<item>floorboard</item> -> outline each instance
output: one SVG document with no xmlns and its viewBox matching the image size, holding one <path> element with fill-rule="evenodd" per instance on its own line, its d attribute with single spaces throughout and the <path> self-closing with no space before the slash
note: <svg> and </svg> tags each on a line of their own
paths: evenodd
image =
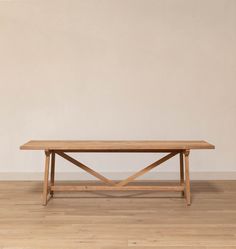
<svg viewBox="0 0 236 249">
<path fill-rule="evenodd" d="M 126 249 L 130 248 L 139 249 L 217 249 L 236 249 L 236 181 L 192 181 L 192 205 L 187 207 L 184 199 L 180 197 L 182 193 L 138 192 L 117 192 L 55 193 L 55 198 L 51 199 L 46 207 L 41 206 L 42 182 L 4 181 L 0 183 L 0 249 L 50 249 L 54 248 L 61 249 Z"/>
</svg>

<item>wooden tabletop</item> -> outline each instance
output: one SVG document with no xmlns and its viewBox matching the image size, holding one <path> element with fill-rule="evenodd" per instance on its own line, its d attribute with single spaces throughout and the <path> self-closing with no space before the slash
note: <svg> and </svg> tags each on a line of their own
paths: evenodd
<svg viewBox="0 0 236 249">
<path fill-rule="evenodd" d="M 56 150 L 67 151 L 90 152 L 147 152 L 179 150 L 204 149 L 214 149 L 215 146 L 205 141 L 201 140 L 187 140 L 183 141 L 174 140 L 176 141 L 164 140 L 166 141 L 154 140 L 118 140 L 114 141 L 110 140 L 69 140 L 32 140 L 19 147 L 23 150 Z"/>
</svg>

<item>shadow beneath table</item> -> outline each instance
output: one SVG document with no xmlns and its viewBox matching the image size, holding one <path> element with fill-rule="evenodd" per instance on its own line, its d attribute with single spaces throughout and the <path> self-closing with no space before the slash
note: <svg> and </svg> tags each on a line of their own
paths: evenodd
<svg viewBox="0 0 236 249">
<path fill-rule="evenodd" d="M 55 192 L 53 199 L 72 198 L 181 198 L 181 193 L 175 192 L 170 192 L 150 191 L 127 191 L 126 192 L 120 191 L 90 191 L 82 192 L 84 191 L 78 192 L 62 192 L 64 193 Z M 222 181 L 202 180 L 192 180 L 191 183 L 191 188 L 192 198 L 194 198 L 194 194 L 205 193 L 223 193 L 224 189 Z M 178 183 L 178 181 L 138 181 L 131 184 L 136 186 L 141 185 L 149 185 L 160 186 L 168 184 L 173 185 Z M 31 184 L 31 189 L 28 190 L 31 192 L 42 192 L 42 182 L 34 182 L 33 187 Z M 72 182 L 58 181 L 58 184 L 78 184 L 78 182 Z M 96 185 L 102 185 L 98 182 L 92 182 Z M 82 186 L 85 182 L 79 182 Z M 91 185 L 91 183 L 88 184 Z"/>
<path fill-rule="evenodd" d="M 191 192 L 194 193 L 220 193 L 224 192 L 224 188 L 222 184 L 222 181 L 218 180 L 196 180 L 198 181 L 195 180 L 191 181 Z"/>
</svg>

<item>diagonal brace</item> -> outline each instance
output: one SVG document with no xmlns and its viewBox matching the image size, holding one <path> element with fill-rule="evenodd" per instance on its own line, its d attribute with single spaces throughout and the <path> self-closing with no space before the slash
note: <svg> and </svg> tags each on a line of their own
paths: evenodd
<svg viewBox="0 0 236 249">
<path fill-rule="evenodd" d="M 93 170 L 87 166 L 73 158 L 63 152 L 59 151 L 56 151 L 56 153 L 65 159 L 69 161 L 75 165 L 86 171 L 88 173 L 92 175 L 100 180 L 105 183 L 109 185 L 115 186 L 114 185 L 116 184 L 113 181 L 103 176 L 97 172 Z"/>
<path fill-rule="evenodd" d="M 119 187 L 127 185 L 127 184 L 135 179 L 140 176 L 143 175 L 154 168 L 168 160 L 178 154 L 180 152 L 174 152 L 170 153 L 162 158 L 153 163 L 148 166 L 137 172 L 131 176 L 124 180 L 123 180 L 116 184 L 116 186 L 120 186 Z"/>
</svg>

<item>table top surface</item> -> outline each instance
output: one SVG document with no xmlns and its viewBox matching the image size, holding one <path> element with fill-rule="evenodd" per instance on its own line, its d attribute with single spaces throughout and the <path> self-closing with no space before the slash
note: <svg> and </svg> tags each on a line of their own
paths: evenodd
<svg viewBox="0 0 236 249">
<path fill-rule="evenodd" d="M 67 151 L 90 152 L 147 152 L 179 150 L 204 149 L 214 149 L 215 146 L 205 141 L 201 140 L 140 140 L 32 140 L 20 146 L 20 149 L 25 150 L 56 150 Z"/>
</svg>

